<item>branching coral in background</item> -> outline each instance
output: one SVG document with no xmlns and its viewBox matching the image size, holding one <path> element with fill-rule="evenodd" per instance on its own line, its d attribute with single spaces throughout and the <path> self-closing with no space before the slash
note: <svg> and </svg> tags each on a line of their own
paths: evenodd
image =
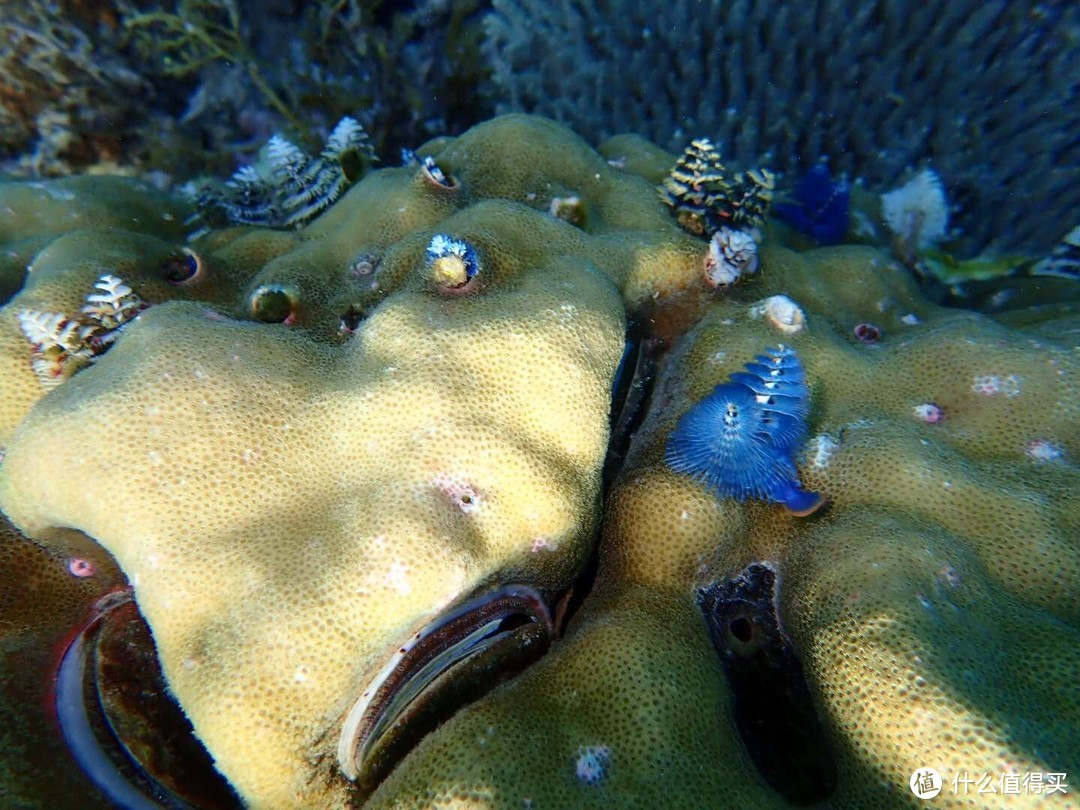
<svg viewBox="0 0 1080 810">
<path fill-rule="evenodd" d="M 899 0 L 871 0 L 857 4 L 836 0 L 784 3 L 725 0 L 624 2 L 617 0 L 494 0 L 485 24 L 499 112 L 526 111 L 555 117 L 595 143 L 622 132 L 634 132 L 672 150 L 680 148 L 689 133 L 707 135 L 725 146 L 725 159 L 746 165 L 769 153 L 769 165 L 793 180 L 825 156 L 832 169 L 880 190 L 890 188 L 913 166 L 931 162 L 948 182 L 964 254 L 995 248 L 1041 253 L 1069 226 L 1080 201 L 1080 106 L 1074 102 L 1080 67 L 1075 55 L 1080 35 L 1080 5 L 1066 0 L 1016 4 L 1002 0 L 914 4 Z M 1024 199 L 1024 216 L 1016 216 L 1016 199 Z"/>
<path fill-rule="evenodd" d="M 167 75 L 182 77 L 197 73 L 214 61 L 237 62 L 242 65 L 251 81 L 274 110 L 293 126 L 299 124 L 295 113 L 263 76 L 259 61 L 247 43 L 242 27 L 242 19 L 236 0 L 180 0 L 174 12 L 158 11 L 136 14 L 125 20 L 125 28 L 133 34 L 137 48 L 146 55 L 156 54 L 162 61 Z"/>
<path fill-rule="evenodd" d="M 115 162 L 120 156 L 120 140 L 149 84 L 108 47 L 113 39 L 111 4 L 103 3 L 101 8 L 68 7 L 68 3 L 41 1 L 0 3 L 0 71 L 5 79 L 0 85 L 0 157 L 18 158 L 18 163 L 7 168 L 27 170 L 36 174 L 70 170 L 74 167 L 99 162 Z"/>
<path fill-rule="evenodd" d="M 403 11 L 384 3 L 364 0 L 326 0 L 267 4 L 252 0 L 167 0 L 161 8 L 145 11 L 125 5 L 125 27 L 137 51 L 160 71 L 156 83 L 170 99 L 169 123 L 175 130 L 171 142 L 155 151 L 156 167 L 187 176 L 223 168 L 224 160 L 211 167 L 204 159 L 192 170 L 175 157 L 189 143 L 202 143 L 221 156 L 254 150 L 270 133 L 285 130 L 302 148 L 313 149 L 341 116 L 363 111 L 362 121 L 380 152 L 396 152 L 401 146 L 419 144 L 437 135 L 465 128 L 490 112 L 484 97 L 476 92 L 487 66 L 479 46 L 481 0 L 448 4 L 432 0 Z"/>
</svg>

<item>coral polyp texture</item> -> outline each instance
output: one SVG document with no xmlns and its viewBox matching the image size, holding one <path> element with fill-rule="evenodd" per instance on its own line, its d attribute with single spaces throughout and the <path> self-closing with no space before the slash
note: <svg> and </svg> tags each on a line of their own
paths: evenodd
<svg viewBox="0 0 1080 810">
<path fill-rule="evenodd" d="M 248 806 L 273 808 L 596 807 L 910 807 L 910 774 L 933 767 L 947 780 L 938 804 L 961 807 L 973 797 L 947 791 L 954 775 L 1080 774 L 1080 499 L 1080 362 L 1073 341 L 1078 315 L 1070 304 L 990 315 L 941 308 L 923 298 L 910 271 L 873 247 L 839 246 L 794 253 L 765 222 L 756 271 L 727 286 L 709 283 L 710 240 L 686 231 L 655 191 L 678 157 L 627 136 L 592 149 L 560 124 L 513 114 L 419 148 L 416 162 L 369 172 L 307 226 L 287 231 L 251 226 L 212 230 L 185 246 L 175 234 L 96 229 L 51 234 L 33 257 L 24 285 L 0 314 L 0 505 L 6 515 L 3 585 L 47 567 L 40 590 L 13 590 L 6 653 L 45 640 L 57 655 L 4 655 L 5 710 L 52 681 L 66 640 L 91 638 L 78 604 L 107 628 L 101 585 L 83 562 L 128 586 L 151 633 L 164 679 L 214 763 Z M 34 375 L 35 350 L 18 313 L 77 314 L 105 274 L 147 303 L 94 361 L 47 391 Z M 41 773 L 40 795 L 26 777 L 0 781 L 3 800 L 58 807 L 93 789 L 70 773 L 60 733 L 32 710 L 21 720 L 19 745 L 0 748 L 1 773 Z M 108 667 L 86 668 L 84 695 L 111 694 Z M 863 323 L 879 329 L 873 344 L 854 334 Z M 165 781 L 160 762 L 141 771 Z"/>
</svg>

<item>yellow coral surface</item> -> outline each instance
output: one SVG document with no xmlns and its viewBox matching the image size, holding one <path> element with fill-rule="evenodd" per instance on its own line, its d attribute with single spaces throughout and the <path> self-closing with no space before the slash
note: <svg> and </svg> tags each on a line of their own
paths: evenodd
<svg viewBox="0 0 1080 810">
<path fill-rule="evenodd" d="M 780 570 L 780 614 L 797 650 L 838 769 L 827 807 L 907 807 L 913 799 L 907 781 L 918 768 L 935 767 L 945 778 L 941 806 L 970 806 L 977 788 L 965 796 L 963 778 L 990 774 L 998 792 L 978 797 L 979 806 L 1025 807 L 1049 798 L 1022 788 L 1002 793 L 1004 775 L 1067 773 L 1080 762 L 1080 707 L 1073 684 L 1080 665 L 1076 607 L 1080 501 L 1076 498 L 1079 405 L 1075 348 L 1031 340 L 982 316 L 936 309 L 920 298 L 905 274 L 869 248 L 842 248 L 797 255 L 780 249 L 766 250 L 763 278 L 719 302 L 664 363 L 650 415 L 636 437 L 623 473 L 607 502 L 596 587 L 564 638 L 535 669 L 455 717 L 423 742 L 376 794 L 375 806 L 597 806 L 653 807 L 788 806 L 760 777 L 734 733 L 732 694 L 696 604 L 696 588 L 735 575 L 751 561 L 768 560 Z M 829 497 L 829 507 L 810 518 L 794 518 L 778 505 L 723 500 L 663 465 L 663 441 L 681 412 L 768 345 L 782 340 L 798 350 L 813 390 L 812 435 L 799 462 L 803 483 Z M 753 311 L 758 297 L 783 291 L 806 307 L 807 329 L 783 335 Z M 855 322 L 873 317 L 890 338 L 865 346 L 850 331 Z M 603 777 L 583 779 L 578 751 L 603 747 Z M 989 394 L 973 382 L 984 375 L 1014 380 L 1015 387 Z M 917 404 L 939 402 L 945 417 L 934 425 L 917 418 Z M 1033 436 L 1061 451 L 1050 459 L 1031 452 Z"/>
<path fill-rule="evenodd" d="M 207 234 L 192 244 L 206 274 L 180 287 L 154 276 L 180 244 L 112 230 L 63 235 L 37 255 L 26 287 L 0 314 L 1 507 L 22 532 L 55 552 L 57 526 L 86 533 L 115 555 L 153 632 L 168 683 L 221 770 L 250 805 L 264 807 L 784 807 L 783 792 L 761 774 L 735 720 L 740 703 L 698 604 L 698 590 L 766 561 L 779 573 L 775 608 L 798 659 L 837 774 L 821 807 L 910 807 L 912 772 L 932 766 L 946 779 L 937 806 L 1067 806 L 1071 796 L 1001 792 L 1004 774 L 1080 773 L 1080 497 L 1080 358 L 1072 340 L 1078 317 L 1069 306 L 1002 319 L 935 306 L 922 295 L 909 272 L 872 247 L 840 247 L 793 253 L 766 236 L 758 274 L 721 293 L 706 286 L 706 241 L 681 231 L 653 187 L 675 158 L 627 136 L 594 151 L 561 126 L 529 116 L 505 116 L 428 147 L 458 188 L 436 187 L 415 167 L 373 171 L 308 228 L 290 234 L 243 227 Z M 369 798 L 340 775 L 335 754 L 343 719 L 365 684 L 408 636 L 455 605 L 509 583 L 531 584 L 549 596 L 576 588 L 565 633 L 539 662 L 460 711 L 417 743 Z M 664 465 L 664 442 L 680 416 L 765 348 L 782 342 L 798 351 L 810 388 L 809 436 L 797 459 L 801 484 L 829 499 L 824 509 L 800 519 L 777 504 L 723 498 Z M 101 359 L 45 395 L 28 369 L 29 348 L 17 327 L 18 310 L 70 312 L 102 272 L 117 273 L 151 306 Z M 612 388 L 629 318 L 652 364 L 634 385 L 650 387 L 610 492 L 600 492 Z M 436 233 L 467 241 L 480 257 L 480 274 L 462 294 L 442 289 L 425 252 Z M 997 778 L 998 794 L 965 794 L 950 781 L 960 773 Z M 551 214 L 553 202 L 575 199 L 571 223 Z M 761 302 L 786 295 L 786 320 Z M 860 323 L 878 328 L 876 343 L 855 336 Z"/>
</svg>

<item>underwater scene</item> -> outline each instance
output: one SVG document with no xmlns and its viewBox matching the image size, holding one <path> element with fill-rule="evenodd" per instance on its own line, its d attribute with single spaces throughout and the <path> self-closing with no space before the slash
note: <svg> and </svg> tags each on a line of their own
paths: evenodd
<svg viewBox="0 0 1080 810">
<path fill-rule="evenodd" d="M 0 24 L 0 809 L 373 809 L 1079 808 L 1080 798 L 1080 5 L 1070 0 L 804 0 L 3 0 Z"/>
</svg>

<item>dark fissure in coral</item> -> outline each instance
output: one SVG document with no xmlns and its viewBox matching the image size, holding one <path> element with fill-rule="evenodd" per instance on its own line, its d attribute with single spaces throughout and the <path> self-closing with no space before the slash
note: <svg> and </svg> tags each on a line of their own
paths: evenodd
<svg viewBox="0 0 1080 810">
<path fill-rule="evenodd" d="M 189 808 L 193 810 L 231 810 L 242 807 L 239 798 L 214 767 L 211 757 L 195 736 L 190 722 L 166 686 L 150 630 L 130 598 L 108 609 L 83 629 L 65 655 L 57 677 L 56 709 L 62 732 L 72 757 L 95 783 L 105 799 L 123 807 Z"/>
<path fill-rule="evenodd" d="M 656 378 L 656 369 L 659 357 L 667 348 L 661 341 L 650 335 L 645 319 L 634 318 L 628 323 L 624 352 L 613 383 L 610 419 L 611 432 L 603 470 L 603 492 L 607 495 L 623 466 L 632 438 L 642 423 L 649 409 L 649 404 Z"/>
<path fill-rule="evenodd" d="M 733 716 L 744 745 L 765 781 L 793 805 L 808 805 L 826 798 L 835 790 L 837 775 L 830 743 L 817 715 L 800 662 L 780 623 L 777 608 L 777 579 L 775 569 L 764 563 L 752 563 L 736 576 L 710 584 L 698 590 L 698 602 L 731 687 Z"/>
</svg>

